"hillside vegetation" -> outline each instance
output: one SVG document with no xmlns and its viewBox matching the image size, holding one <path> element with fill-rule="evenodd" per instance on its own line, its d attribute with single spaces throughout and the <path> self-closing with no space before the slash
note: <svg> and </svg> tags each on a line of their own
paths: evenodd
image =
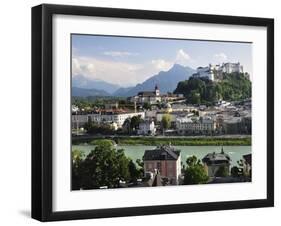
<svg viewBox="0 0 281 226">
<path fill-rule="evenodd" d="M 224 73 L 222 79 L 218 82 L 214 82 L 206 78 L 197 78 L 191 77 L 187 80 L 179 82 L 174 92 L 176 94 L 183 94 L 187 98 L 187 102 L 193 104 L 211 104 L 221 99 L 229 101 L 236 101 L 245 99 L 251 97 L 251 81 L 242 73 L 234 73 L 228 74 Z"/>
</svg>

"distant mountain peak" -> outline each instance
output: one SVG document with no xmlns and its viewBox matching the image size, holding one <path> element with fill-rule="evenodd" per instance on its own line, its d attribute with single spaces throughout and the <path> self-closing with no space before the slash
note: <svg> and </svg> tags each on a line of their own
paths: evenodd
<svg viewBox="0 0 281 226">
<path fill-rule="evenodd" d="M 112 95 L 121 96 L 133 96 L 137 94 L 138 92 L 145 91 L 154 90 L 156 84 L 159 88 L 161 93 L 173 92 L 176 88 L 179 81 L 182 81 L 188 79 L 194 72 L 195 74 L 195 70 L 189 67 L 186 67 L 179 64 L 175 64 L 167 71 L 161 71 L 157 74 L 147 79 L 147 80 L 140 84 L 138 84 L 134 87 L 129 89 L 119 89 L 118 92 L 117 92 Z"/>
<path fill-rule="evenodd" d="M 172 66 L 171 70 L 173 68 L 183 68 L 185 67 L 180 64 L 176 63 Z"/>
</svg>

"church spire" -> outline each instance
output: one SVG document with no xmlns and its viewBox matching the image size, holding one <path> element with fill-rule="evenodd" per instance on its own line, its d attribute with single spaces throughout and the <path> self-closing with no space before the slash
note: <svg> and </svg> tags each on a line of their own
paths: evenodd
<svg viewBox="0 0 281 226">
<path fill-rule="evenodd" d="M 160 96 L 160 91 L 158 85 L 156 83 L 155 88 L 155 94 L 156 96 Z"/>
</svg>

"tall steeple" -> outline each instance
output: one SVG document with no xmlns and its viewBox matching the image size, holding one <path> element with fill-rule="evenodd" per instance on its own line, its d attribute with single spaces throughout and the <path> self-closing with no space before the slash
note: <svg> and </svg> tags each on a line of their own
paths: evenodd
<svg viewBox="0 0 281 226">
<path fill-rule="evenodd" d="M 160 91 L 157 84 L 155 86 L 155 95 L 158 96 L 160 95 Z"/>
</svg>

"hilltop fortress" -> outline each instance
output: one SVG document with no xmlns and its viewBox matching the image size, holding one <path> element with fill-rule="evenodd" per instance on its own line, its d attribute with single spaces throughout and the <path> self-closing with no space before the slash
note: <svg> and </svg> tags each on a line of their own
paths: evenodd
<svg viewBox="0 0 281 226">
<path fill-rule="evenodd" d="M 198 78 L 203 77 L 208 77 L 210 80 L 215 81 L 219 81 L 222 79 L 223 75 L 223 73 L 229 73 L 227 74 L 234 73 L 243 73 L 243 67 L 239 62 L 237 63 L 233 63 L 227 62 L 229 63 L 216 64 L 218 65 L 209 64 L 209 66 L 203 67 L 199 67 L 197 68 L 197 72 L 192 75 L 192 77 Z M 249 74 L 245 72 L 245 76 L 249 79 Z"/>
</svg>

